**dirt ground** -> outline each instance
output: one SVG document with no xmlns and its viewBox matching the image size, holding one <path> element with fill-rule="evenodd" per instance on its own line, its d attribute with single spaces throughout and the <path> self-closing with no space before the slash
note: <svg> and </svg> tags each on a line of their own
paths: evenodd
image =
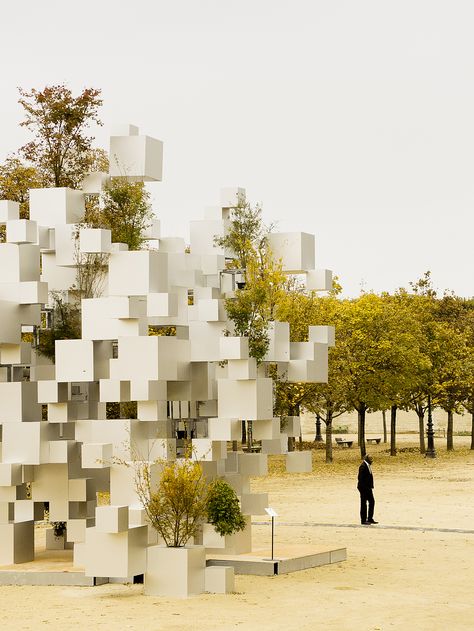
<svg viewBox="0 0 474 631">
<path fill-rule="evenodd" d="M 377 526 L 358 526 L 358 495 L 355 485 L 358 461 L 356 450 L 337 450 L 335 466 L 324 465 L 322 450 L 315 452 L 315 473 L 292 475 L 277 473 L 279 466 L 272 466 L 272 475 L 252 481 L 253 491 L 269 491 L 270 503 L 279 514 L 276 532 L 276 557 L 279 543 L 307 543 L 348 548 L 348 561 L 276 577 L 237 576 L 235 595 L 204 595 L 182 600 L 143 596 L 141 585 L 107 585 L 96 587 L 0 587 L 0 628 L 6 630 L 68 629 L 115 630 L 225 630 L 229 629 L 284 630 L 384 631 L 401 629 L 405 631 L 470 630 L 474 628 L 472 585 L 474 581 L 474 453 L 462 447 L 453 454 L 440 453 L 437 460 L 427 460 L 405 448 L 399 457 L 390 459 L 383 445 L 373 448 Z M 254 525 L 254 541 L 257 546 L 270 544 L 270 530 L 268 524 Z M 254 522 L 263 522 L 266 518 L 254 516 Z"/>
</svg>

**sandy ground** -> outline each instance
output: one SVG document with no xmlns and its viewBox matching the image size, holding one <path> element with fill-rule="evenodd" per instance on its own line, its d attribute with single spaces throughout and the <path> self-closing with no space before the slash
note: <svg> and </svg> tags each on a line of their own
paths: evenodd
<svg viewBox="0 0 474 631">
<path fill-rule="evenodd" d="M 141 585 L 106 585 L 98 587 L 0 587 L 0 628 L 4 630 L 49 629 L 180 630 L 275 629 L 381 631 L 400 629 L 405 631 L 474 630 L 474 454 L 468 453 L 451 461 L 421 461 L 378 470 L 375 464 L 378 527 L 358 526 L 358 497 L 354 480 L 357 471 L 329 469 L 312 475 L 272 476 L 252 481 L 254 490 L 269 492 L 272 505 L 280 515 L 276 531 L 276 555 L 279 543 L 309 543 L 348 548 L 348 561 L 337 564 L 275 577 L 236 576 L 236 594 L 226 595 L 204 595 L 184 600 L 176 600 L 143 596 Z M 254 531 L 254 545 L 269 545 L 269 525 L 256 525 Z"/>
</svg>

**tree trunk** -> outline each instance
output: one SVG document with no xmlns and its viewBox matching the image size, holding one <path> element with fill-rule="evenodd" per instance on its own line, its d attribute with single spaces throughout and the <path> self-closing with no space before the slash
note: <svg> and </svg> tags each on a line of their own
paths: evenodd
<svg viewBox="0 0 474 631">
<path fill-rule="evenodd" d="M 237 452 L 238 450 L 238 442 L 239 441 L 236 440 L 232 441 L 232 450 L 233 452 Z"/>
<path fill-rule="evenodd" d="M 247 450 L 250 454 L 251 453 L 253 444 L 253 432 L 252 421 L 248 421 L 247 424 Z"/>
<path fill-rule="evenodd" d="M 391 406 L 390 427 L 390 455 L 395 456 L 397 452 L 396 445 L 396 422 L 397 408 L 396 404 Z"/>
<path fill-rule="evenodd" d="M 246 422 L 245 420 L 242 420 L 241 425 L 241 441 L 242 445 L 245 445 L 247 441 L 247 437 Z"/>
<path fill-rule="evenodd" d="M 358 411 L 358 425 L 359 443 L 361 458 L 364 458 L 366 454 L 365 433 L 365 424 L 366 410 L 366 406 L 362 404 Z"/>
<path fill-rule="evenodd" d="M 383 410 L 382 412 L 383 426 L 383 443 L 386 444 L 387 442 L 387 429 L 386 414 L 386 410 Z"/>
<path fill-rule="evenodd" d="M 293 437 L 288 437 L 288 451 L 291 452 L 295 451 L 295 438 Z"/>
<path fill-rule="evenodd" d="M 454 449 L 453 440 L 453 420 L 454 416 L 452 410 L 448 411 L 447 433 L 447 450 L 449 451 Z"/>
<path fill-rule="evenodd" d="M 333 457 L 332 434 L 332 416 L 331 412 L 327 412 L 326 419 L 326 463 L 333 463 Z"/>
<path fill-rule="evenodd" d="M 474 410 L 471 414 L 471 450 L 474 450 Z"/>
<path fill-rule="evenodd" d="M 422 407 L 417 410 L 417 414 L 419 422 L 419 436 L 420 454 L 426 454 L 425 439 L 424 416 L 424 411 Z"/>
</svg>

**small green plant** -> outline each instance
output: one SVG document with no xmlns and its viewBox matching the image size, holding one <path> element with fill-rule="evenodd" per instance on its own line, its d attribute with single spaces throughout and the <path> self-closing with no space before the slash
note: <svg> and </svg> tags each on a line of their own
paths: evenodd
<svg viewBox="0 0 474 631">
<path fill-rule="evenodd" d="M 222 536 L 229 535 L 244 529 L 246 525 L 245 519 L 240 509 L 239 501 L 233 489 L 225 480 L 217 479 L 210 486 L 207 501 L 207 521 L 212 524 L 217 533 Z"/>
<path fill-rule="evenodd" d="M 342 426 L 333 427 L 332 429 L 332 433 L 335 434 L 345 434 L 349 433 L 349 426 L 347 425 L 340 425 Z"/>
<path fill-rule="evenodd" d="M 56 522 L 52 522 L 53 531 L 55 537 L 59 537 L 63 536 L 66 530 L 66 522 L 64 521 L 58 521 Z"/>
</svg>

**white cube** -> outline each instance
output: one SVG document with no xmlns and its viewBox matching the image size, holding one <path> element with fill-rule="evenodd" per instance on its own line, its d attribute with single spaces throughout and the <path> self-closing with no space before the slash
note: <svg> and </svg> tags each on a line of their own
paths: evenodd
<svg viewBox="0 0 474 631">
<path fill-rule="evenodd" d="M 124 177 L 133 181 L 162 181 L 163 143 L 159 140 L 147 136 L 137 135 L 132 136 L 112 136 L 110 139 L 110 163 L 109 174 L 113 177 Z"/>
<path fill-rule="evenodd" d="M 7 200 L 0 200 L 0 223 L 5 223 L 12 220 L 19 220 L 19 215 L 20 205 L 18 202 Z"/>
<path fill-rule="evenodd" d="M 127 531 L 129 526 L 129 506 L 122 506 L 110 505 L 108 506 L 98 506 L 96 509 L 96 527 L 97 531 L 105 533 L 118 533 Z"/>
<path fill-rule="evenodd" d="M 111 249 L 111 230 L 106 229 L 88 228 L 81 228 L 79 235 L 79 246 L 80 252 L 87 253 L 109 253 Z"/>
<path fill-rule="evenodd" d="M 210 566 L 205 568 L 205 591 L 209 593 L 220 593 L 227 594 L 235 591 L 235 581 L 234 568 L 231 566 Z"/>
<path fill-rule="evenodd" d="M 30 190 L 30 219 L 37 221 L 38 225 L 50 227 L 53 227 L 59 224 L 72 224 L 82 221 L 85 212 L 84 195 L 81 191 L 75 190 L 68 188 L 36 188 Z"/>
<path fill-rule="evenodd" d="M 83 443 L 81 453 L 81 462 L 83 468 L 100 469 L 109 467 L 111 463 L 113 454 L 113 447 L 111 443 Z"/>
<path fill-rule="evenodd" d="M 37 243 L 37 234 L 38 230 L 36 221 L 34 221 L 23 219 L 19 219 L 15 220 L 7 221 L 7 242 L 20 244 L 23 243 Z"/>
<path fill-rule="evenodd" d="M 295 451 L 287 453 L 286 458 L 286 468 L 287 472 L 294 473 L 308 473 L 312 472 L 312 451 Z"/>
</svg>

